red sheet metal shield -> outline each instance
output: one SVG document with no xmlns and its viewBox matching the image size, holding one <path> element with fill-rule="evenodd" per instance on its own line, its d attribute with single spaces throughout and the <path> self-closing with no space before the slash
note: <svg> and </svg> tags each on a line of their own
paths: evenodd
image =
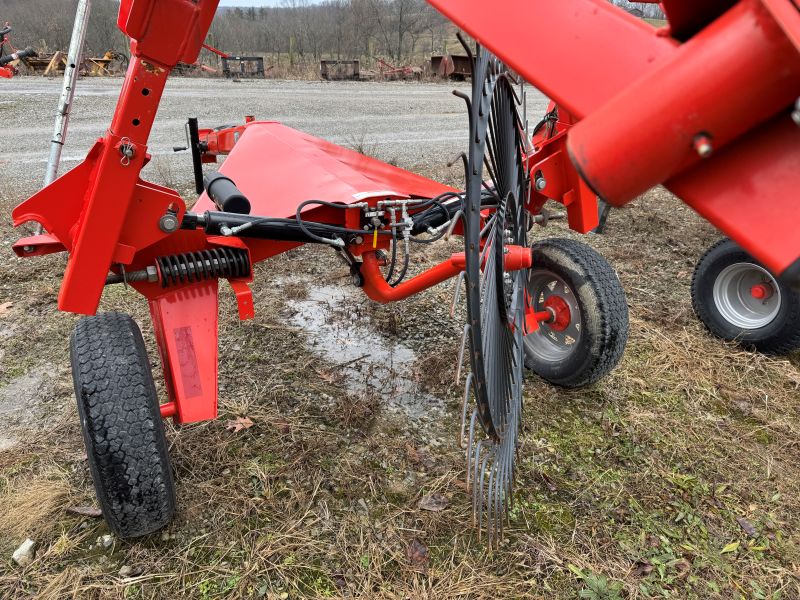
<svg viewBox="0 0 800 600">
<path fill-rule="evenodd" d="M 249 124 L 219 171 L 232 179 L 250 201 L 252 214 L 275 217 L 293 217 L 299 204 L 305 200 L 314 199 L 351 204 L 372 196 L 434 197 L 452 188 L 275 122 L 256 122 Z M 215 210 L 213 202 L 204 193 L 195 207 L 194 211 Z"/>
</svg>

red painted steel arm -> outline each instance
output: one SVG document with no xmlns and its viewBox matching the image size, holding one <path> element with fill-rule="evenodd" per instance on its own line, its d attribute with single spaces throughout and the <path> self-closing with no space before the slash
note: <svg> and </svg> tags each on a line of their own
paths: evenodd
<svg viewBox="0 0 800 600">
<path fill-rule="evenodd" d="M 378 260 L 374 252 L 366 252 L 362 258 L 361 273 L 364 279 L 363 290 L 370 299 L 382 303 L 392 302 L 402 300 L 449 279 L 465 269 L 465 258 L 464 253 L 456 253 L 449 259 L 431 268 L 411 279 L 395 287 L 391 287 L 385 280 L 383 274 L 380 270 Z"/>
<path fill-rule="evenodd" d="M 111 264 L 130 264 L 137 251 L 170 235 L 158 228 L 158 217 L 171 209 L 181 216 L 186 207 L 175 192 L 139 180 L 140 170 L 148 160 L 147 143 L 168 75 L 178 61 L 191 63 L 196 60 L 219 0 L 121 0 L 118 25 L 131 39 L 131 60 L 112 123 L 105 135 L 93 148 L 83 163 L 15 209 L 13 215 L 15 226 L 29 220 L 39 221 L 63 244 L 70 254 L 59 296 L 60 310 L 93 315 L 98 305 Z M 143 214 L 142 207 L 148 207 L 151 213 Z"/>
<path fill-rule="evenodd" d="M 618 206 L 661 182 L 772 270 L 790 282 L 800 284 L 800 238 L 789 224 L 800 222 L 800 204 L 796 200 L 800 182 L 800 144 L 790 142 L 790 107 L 800 94 L 800 7 L 792 0 L 718 0 L 700 3 L 688 0 L 667 0 L 664 4 L 675 28 L 657 30 L 604 0 L 499 0 L 489 3 L 479 0 L 428 0 L 538 88 L 581 120 L 569 132 L 566 145 L 573 165 L 595 193 Z M 697 143 L 706 138 L 711 145 Z"/>
<path fill-rule="evenodd" d="M 449 259 L 440 263 L 409 280 L 395 287 L 389 286 L 380 270 L 378 259 L 375 252 L 367 252 L 362 255 L 361 274 L 364 280 L 363 289 L 367 296 L 371 299 L 381 303 L 386 303 L 402 300 L 454 277 L 465 269 L 466 265 L 464 252 L 453 254 Z M 529 248 L 520 246 L 505 246 L 504 269 L 511 271 L 529 268 L 532 264 L 532 253 Z"/>
<path fill-rule="evenodd" d="M 676 41 L 658 35 L 653 27 L 616 7 L 606 0 L 497 0 L 490 2 L 483 0 L 427 0 L 435 7 L 503 60 L 513 69 L 549 97 L 578 117 L 587 115 L 644 74 L 669 60 L 678 46 Z"/>
</svg>

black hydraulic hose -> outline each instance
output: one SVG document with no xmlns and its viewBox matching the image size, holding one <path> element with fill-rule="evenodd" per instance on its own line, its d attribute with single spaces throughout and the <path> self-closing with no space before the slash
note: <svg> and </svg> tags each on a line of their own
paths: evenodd
<svg viewBox="0 0 800 600">
<path fill-rule="evenodd" d="M 201 228 L 207 233 L 213 235 L 233 235 L 240 237 L 281 241 L 293 241 L 306 243 L 313 242 L 330 243 L 331 238 L 326 236 L 336 235 L 350 240 L 358 236 L 368 235 L 368 232 L 340 227 L 333 225 L 305 221 L 298 223 L 296 219 L 273 218 L 214 211 L 207 211 L 201 215 L 186 212 L 181 227 L 190 230 Z M 381 235 L 390 235 L 390 231 L 377 231 Z M 243 228 L 232 234 L 231 230 L 238 227 Z"/>
<path fill-rule="evenodd" d="M 15 60 L 30 57 L 36 56 L 38 54 L 31 48 L 27 48 L 25 49 L 8 55 L 0 58 L 0 66 L 3 66 Z"/>
</svg>

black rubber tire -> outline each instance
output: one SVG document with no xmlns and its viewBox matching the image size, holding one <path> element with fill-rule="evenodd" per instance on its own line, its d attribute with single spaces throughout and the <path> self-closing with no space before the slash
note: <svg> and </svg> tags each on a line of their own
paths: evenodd
<svg viewBox="0 0 800 600">
<path fill-rule="evenodd" d="M 723 239 L 709 248 L 696 265 L 692 281 L 691 290 L 692 304 L 695 314 L 712 334 L 724 340 L 737 342 L 746 349 L 754 349 L 765 354 L 784 355 L 800 349 L 800 293 L 776 279 L 781 295 L 781 306 L 775 318 L 765 326 L 757 329 L 742 329 L 729 321 L 719 312 L 713 297 L 713 289 L 716 279 L 725 268 L 735 263 L 750 263 L 765 268 L 731 239 Z"/>
<path fill-rule="evenodd" d="M 536 354 L 525 343 L 525 366 L 552 384 L 569 388 L 576 388 L 590 385 L 598 381 L 615 367 L 623 355 L 629 332 L 628 308 L 624 291 L 616 273 L 606 260 L 595 250 L 583 243 L 568 239 L 554 238 L 533 243 L 533 269 L 539 268 L 551 271 L 560 277 L 568 284 L 575 296 L 581 313 L 581 335 L 573 350 L 562 360 L 548 360 Z M 536 332 L 528 335 L 542 335 Z"/>
<path fill-rule="evenodd" d="M 175 494 L 165 435 L 156 391 L 141 332 L 130 316 L 118 313 L 106 313 L 79 320 L 70 339 L 70 352 L 74 385 L 88 461 L 103 516 L 111 529 L 121 538 L 139 537 L 158 530 L 170 521 L 175 509 Z"/>
</svg>

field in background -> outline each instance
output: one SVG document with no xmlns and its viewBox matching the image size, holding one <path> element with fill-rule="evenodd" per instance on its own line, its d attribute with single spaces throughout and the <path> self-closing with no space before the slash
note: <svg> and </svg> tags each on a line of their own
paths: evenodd
<svg viewBox="0 0 800 600">
<path fill-rule="evenodd" d="M 238 323 L 231 293 L 221 296 L 219 421 L 167 429 L 178 490 L 179 515 L 165 531 L 137 541 L 101 543 L 108 530 L 101 521 L 70 509 L 96 505 L 81 441 L 66 348 L 75 317 L 55 311 L 63 256 L 24 261 L 12 257 L 9 246 L 17 237 L 6 216 L 0 223 L 0 424 L 0 598 L 426 598 L 591 598 L 794 599 L 800 597 L 798 535 L 800 503 L 800 357 L 772 358 L 747 353 L 708 336 L 691 313 L 689 288 L 694 262 L 719 235 L 667 192 L 658 188 L 610 217 L 606 235 L 583 237 L 617 268 L 630 304 L 631 336 L 623 362 L 606 380 L 587 390 L 566 393 L 529 376 L 516 498 L 505 543 L 489 552 L 470 523 L 471 500 L 464 487 L 464 456 L 457 444 L 462 387 L 453 382 L 462 315 L 449 319 L 452 286 L 445 284 L 401 304 L 377 306 L 347 288 L 349 277 L 329 250 L 307 247 L 261 264 L 255 275 L 256 319 Z M 378 84 L 183 80 L 170 83 L 154 132 L 148 177 L 188 194 L 193 182 L 187 157 L 169 152 L 181 139 L 183 118 L 196 115 L 207 125 L 236 122 L 246 113 L 273 118 L 458 186 L 460 173 L 443 165 L 463 148 L 467 120 L 449 85 Z M 0 107 L 6 151 L 0 159 L 0 213 L 4 214 L 39 186 L 59 83 L 25 78 L 4 84 Z M 91 81 L 80 85 L 66 155 L 71 167 L 108 123 L 120 81 Z M 120 286 L 108 290 L 101 309 L 128 311 L 143 325 L 154 369 L 159 369 L 144 302 Z M 383 360 L 355 373 L 327 346 L 332 338 L 356 357 L 403 346 L 414 360 Z M 11 563 L 11 553 L 28 536 L 38 543 L 37 559 L 24 569 Z M 412 256 L 423 266 L 459 248 L 455 241 Z M 442 512 L 422 511 L 419 500 L 436 491 L 449 500 Z M 576 237 L 558 222 L 534 235 Z M 242 416 L 253 426 L 237 433 L 225 426 Z M 531 97 L 530 118 L 542 111 L 544 99 Z M 322 324 L 311 325 L 307 314 L 322 314 Z M 332 305 L 325 298 L 346 290 Z"/>
</svg>

